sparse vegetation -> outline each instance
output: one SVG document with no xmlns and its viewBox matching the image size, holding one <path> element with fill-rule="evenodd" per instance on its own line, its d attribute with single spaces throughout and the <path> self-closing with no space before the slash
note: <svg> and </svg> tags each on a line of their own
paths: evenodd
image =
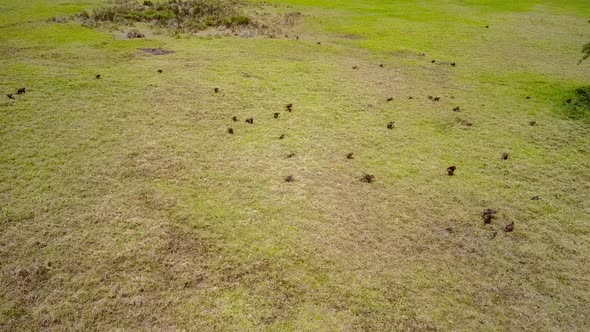
<svg viewBox="0 0 590 332">
<path fill-rule="evenodd" d="M 93 20 L 99 22 L 109 22 L 127 25 L 132 22 L 139 22 L 150 23 L 161 27 L 190 32 L 194 32 L 212 27 L 223 26 L 231 28 L 249 25 L 253 23 L 249 17 L 245 16 L 241 10 L 242 3 L 236 0 L 173 0 L 152 2 L 146 1 L 142 3 L 132 0 L 120 0 L 111 5 L 98 8 L 90 12 L 83 12 L 78 16 L 84 20 Z"/>
<path fill-rule="evenodd" d="M 582 50 L 583 56 L 581 60 L 579 61 L 580 63 L 584 61 L 590 57 L 590 43 L 589 43 L 585 45 L 584 46 Z"/>
</svg>

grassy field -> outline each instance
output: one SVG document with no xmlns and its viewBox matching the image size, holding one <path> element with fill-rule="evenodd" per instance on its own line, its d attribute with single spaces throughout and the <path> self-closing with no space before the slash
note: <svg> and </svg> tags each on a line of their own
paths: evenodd
<svg viewBox="0 0 590 332">
<path fill-rule="evenodd" d="M 590 323 L 590 110 L 581 107 L 574 90 L 590 84 L 590 61 L 578 65 L 582 46 L 590 40 L 590 3 L 582 0 L 511 1 L 487 0 L 412 1 L 408 0 L 280 0 L 263 7 L 274 15 L 301 11 L 301 21 L 276 38 L 202 37 L 156 33 L 144 39 L 121 40 L 113 30 L 85 27 L 76 20 L 60 23 L 48 20 L 106 5 L 106 0 L 0 0 L 0 331 L 29 330 L 362 331 L 405 330 L 462 331 L 589 331 Z M 488 226 L 482 222 L 482 210 L 495 209 L 498 215 Z M 137 48 L 160 47 L 175 53 L 155 56 Z M 376 177 L 372 184 L 359 181 L 365 172 Z M 446 167 L 457 166 L 455 176 L 447 176 Z M 504 226 L 514 221 L 514 232 L 504 232 Z M 284 110 L 292 102 L 294 112 Z"/>
</svg>

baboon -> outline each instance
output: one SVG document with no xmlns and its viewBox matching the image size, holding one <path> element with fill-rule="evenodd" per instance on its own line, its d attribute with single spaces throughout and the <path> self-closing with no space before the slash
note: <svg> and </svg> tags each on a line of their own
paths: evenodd
<svg viewBox="0 0 590 332">
<path fill-rule="evenodd" d="M 388 123 L 387 126 L 388 129 L 393 129 L 395 125 L 395 122 L 392 121 Z"/>
<path fill-rule="evenodd" d="M 435 60 L 432 60 L 431 63 L 435 63 Z"/>
<path fill-rule="evenodd" d="M 410 100 L 414 98 L 411 96 L 409 96 L 408 99 L 410 99 Z"/>
<path fill-rule="evenodd" d="M 348 158 L 346 159 L 355 159 L 353 157 L 353 153 L 351 152 L 352 153 L 348 153 L 346 157 Z"/>
<path fill-rule="evenodd" d="M 503 160 L 507 160 L 509 156 L 507 152 L 503 152 L 505 153 L 502 153 L 502 155 L 501 159 Z"/>
<path fill-rule="evenodd" d="M 460 112 L 460 107 L 458 106 L 452 109 L 454 110 L 452 111 L 456 112 Z"/>
<path fill-rule="evenodd" d="M 17 93 L 18 95 L 23 94 L 26 92 L 26 88 L 22 87 L 23 88 L 19 88 L 17 91 Z"/>
<path fill-rule="evenodd" d="M 534 196 L 530 199 L 533 200 L 540 200 L 540 196 L 536 195 L 537 196 Z"/>
<path fill-rule="evenodd" d="M 291 158 L 295 156 L 295 153 L 289 153 L 287 156 L 287 158 Z"/>
<path fill-rule="evenodd" d="M 274 113 L 274 117 L 275 119 L 279 117 L 280 113 L 276 112 L 278 113 Z"/>
<path fill-rule="evenodd" d="M 457 65 L 455 64 L 457 63 L 453 62 L 452 61 L 451 66 L 455 67 Z"/>
<path fill-rule="evenodd" d="M 230 134 L 234 134 L 233 128 L 229 127 L 231 128 L 228 128 L 228 133 Z"/>
<path fill-rule="evenodd" d="M 526 99 L 531 99 L 531 97 L 529 96 L 527 96 Z"/>
<path fill-rule="evenodd" d="M 279 137 L 279 139 L 284 139 L 285 138 L 285 134 L 281 134 Z"/>
<path fill-rule="evenodd" d="M 96 79 L 100 79 L 101 78 L 101 74 L 96 74 L 95 78 L 96 76 Z"/>
<path fill-rule="evenodd" d="M 375 176 L 370 174 L 365 173 L 361 179 L 362 182 L 370 183 L 374 181 L 375 180 Z"/>
<path fill-rule="evenodd" d="M 429 95 L 427 98 L 430 100 L 433 100 L 434 97 Z"/>
<path fill-rule="evenodd" d="M 287 182 L 292 182 L 294 181 L 294 177 L 291 175 L 287 175 L 289 176 L 285 177 L 284 181 Z"/>
<path fill-rule="evenodd" d="M 434 96 L 433 101 L 437 102 L 440 101 L 440 97 L 435 97 Z"/>
<path fill-rule="evenodd" d="M 158 69 L 157 73 L 158 72 L 159 73 L 163 73 L 163 70 L 162 69 Z"/>
<path fill-rule="evenodd" d="M 512 232 L 514 229 L 514 222 L 512 222 L 510 223 L 506 225 L 505 224 L 504 231 L 507 232 Z"/>
<path fill-rule="evenodd" d="M 393 97 L 390 97 L 389 99 L 388 97 L 386 101 L 388 102 L 393 101 Z"/>
<path fill-rule="evenodd" d="M 530 121 L 529 124 L 531 126 L 535 126 L 536 125 L 536 121 Z"/>
<path fill-rule="evenodd" d="M 384 64 L 380 64 L 379 67 L 383 68 L 384 66 Z"/>
<path fill-rule="evenodd" d="M 482 214 L 482 219 L 485 225 L 486 224 L 490 224 L 495 216 L 496 215 L 496 211 L 493 209 L 485 209 Z"/>
<path fill-rule="evenodd" d="M 215 87 L 214 90 L 215 93 L 217 93 L 221 90 L 219 88 Z"/>
<path fill-rule="evenodd" d="M 568 104 L 572 102 L 572 101 L 571 97 L 570 99 L 568 99 L 567 98 L 566 103 L 568 103 Z"/>
<path fill-rule="evenodd" d="M 359 68 L 359 67 L 355 65 L 355 66 L 352 67 L 353 70 L 355 70 Z"/>
<path fill-rule="evenodd" d="M 321 45 L 321 42 L 317 42 L 317 45 Z"/>
<path fill-rule="evenodd" d="M 234 122 L 237 122 L 238 120 L 237 116 L 233 116 L 232 119 Z"/>
<path fill-rule="evenodd" d="M 453 176 L 454 174 L 455 169 L 456 171 L 456 166 L 451 166 L 447 168 L 447 172 L 449 176 Z"/>
<path fill-rule="evenodd" d="M 296 36 L 296 40 L 299 40 L 299 36 Z"/>
<path fill-rule="evenodd" d="M 253 118 L 251 117 L 249 118 L 248 118 L 244 121 L 250 124 L 253 124 L 254 122 Z"/>
<path fill-rule="evenodd" d="M 489 25 L 486 25 L 485 28 L 489 28 Z"/>
<path fill-rule="evenodd" d="M 14 94 L 7 94 L 7 97 L 10 99 L 15 99 L 13 95 Z"/>
<path fill-rule="evenodd" d="M 290 112 L 292 112 L 293 105 L 294 104 L 290 103 L 286 105 L 286 110 Z"/>
</svg>

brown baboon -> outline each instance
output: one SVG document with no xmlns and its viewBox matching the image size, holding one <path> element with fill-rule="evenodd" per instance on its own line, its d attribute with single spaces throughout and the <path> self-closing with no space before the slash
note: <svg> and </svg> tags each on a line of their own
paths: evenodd
<svg viewBox="0 0 590 332">
<path fill-rule="evenodd" d="M 238 120 L 237 116 L 233 116 L 232 119 L 234 122 L 237 122 Z"/>
<path fill-rule="evenodd" d="M 437 102 L 440 101 L 441 98 L 439 97 L 435 97 L 434 96 L 433 101 Z"/>
<path fill-rule="evenodd" d="M 384 66 L 384 64 L 380 64 L 379 67 L 383 68 Z"/>
<path fill-rule="evenodd" d="M 244 121 L 250 124 L 253 124 L 254 122 L 253 118 L 251 117 L 249 118 L 248 118 Z"/>
<path fill-rule="evenodd" d="M 503 160 L 507 160 L 509 156 L 507 152 L 503 152 L 505 153 L 502 153 L 502 155 L 501 159 Z"/>
<path fill-rule="evenodd" d="M 447 172 L 449 176 L 453 176 L 454 174 L 455 169 L 456 171 L 456 166 L 451 166 L 447 168 Z"/>
<path fill-rule="evenodd" d="M 351 152 L 352 153 L 348 153 L 346 157 L 348 158 L 346 159 L 355 159 L 353 157 L 353 153 Z"/>
<path fill-rule="evenodd" d="M 493 209 L 485 209 L 482 214 L 482 219 L 485 225 L 486 224 L 490 224 L 492 220 L 495 216 L 496 215 L 496 211 Z"/>
<path fill-rule="evenodd" d="M 504 231 L 507 232 L 512 232 L 514 229 L 514 222 L 512 222 L 510 223 L 506 225 L 505 224 Z"/>
<path fill-rule="evenodd" d="M 219 88 L 215 87 L 214 90 L 215 93 L 217 93 L 221 90 Z"/>
<path fill-rule="evenodd" d="M 393 97 L 390 97 L 385 100 L 388 102 L 393 101 Z"/>
<path fill-rule="evenodd" d="M 287 158 L 291 158 L 295 156 L 295 153 L 289 153 L 287 156 Z"/>
<path fill-rule="evenodd" d="M 281 140 L 285 138 L 285 134 L 281 134 L 279 137 L 280 140 L 281 138 Z"/>
<path fill-rule="evenodd" d="M 228 133 L 230 134 L 234 134 L 234 132 L 233 128 L 229 127 L 231 128 L 228 128 Z"/>
<path fill-rule="evenodd" d="M 7 94 L 7 97 L 10 99 L 15 99 L 13 95 L 14 94 Z"/>
<path fill-rule="evenodd" d="M 101 74 L 96 74 L 95 78 L 96 76 L 96 79 L 100 79 L 101 78 Z"/>
<path fill-rule="evenodd" d="M 359 68 L 359 67 L 355 65 L 355 66 L 352 67 L 353 70 L 355 70 Z"/>
<path fill-rule="evenodd" d="M 294 104 L 290 103 L 286 105 L 286 109 L 288 112 L 292 112 L 293 106 L 293 105 Z"/>
<path fill-rule="evenodd" d="M 457 63 L 453 62 L 452 61 L 451 66 L 455 67 L 457 65 L 455 64 Z"/>
<path fill-rule="evenodd" d="M 371 183 L 375 180 L 375 176 L 367 173 L 364 173 L 361 179 L 362 182 Z"/>
<path fill-rule="evenodd" d="M 287 175 L 289 176 L 285 177 L 284 181 L 287 182 L 292 182 L 294 181 L 294 177 L 291 175 Z"/>
<path fill-rule="evenodd" d="M 162 69 L 158 69 L 157 73 L 158 72 L 159 73 L 163 73 L 163 70 Z"/>
<path fill-rule="evenodd" d="M 388 123 L 387 126 L 388 129 L 393 129 L 395 125 L 395 122 L 392 121 Z"/>
<path fill-rule="evenodd" d="M 280 113 L 274 113 L 274 117 L 275 119 L 279 117 Z"/>
<path fill-rule="evenodd" d="M 456 112 L 460 112 L 460 107 L 458 106 L 452 109 L 454 110 L 452 111 Z"/>
<path fill-rule="evenodd" d="M 529 124 L 531 126 L 535 126 L 536 125 L 536 121 L 530 121 Z"/>
<path fill-rule="evenodd" d="M 26 88 L 22 87 L 23 88 L 19 88 L 17 91 L 17 93 L 18 95 L 23 94 L 26 92 Z"/>
</svg>

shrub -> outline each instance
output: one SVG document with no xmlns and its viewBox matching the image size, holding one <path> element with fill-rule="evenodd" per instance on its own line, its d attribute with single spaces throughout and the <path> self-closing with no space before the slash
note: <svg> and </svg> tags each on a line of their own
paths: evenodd
<svg viewBox="0 0 590 332">
<path fill-rule="evenodd" d="M 127 38 L 132 39 L 140 38 L 144 38 L 146 36 L 138 30 L 137 29 L 133 29 L 127 32 Z"/>
</svg>

